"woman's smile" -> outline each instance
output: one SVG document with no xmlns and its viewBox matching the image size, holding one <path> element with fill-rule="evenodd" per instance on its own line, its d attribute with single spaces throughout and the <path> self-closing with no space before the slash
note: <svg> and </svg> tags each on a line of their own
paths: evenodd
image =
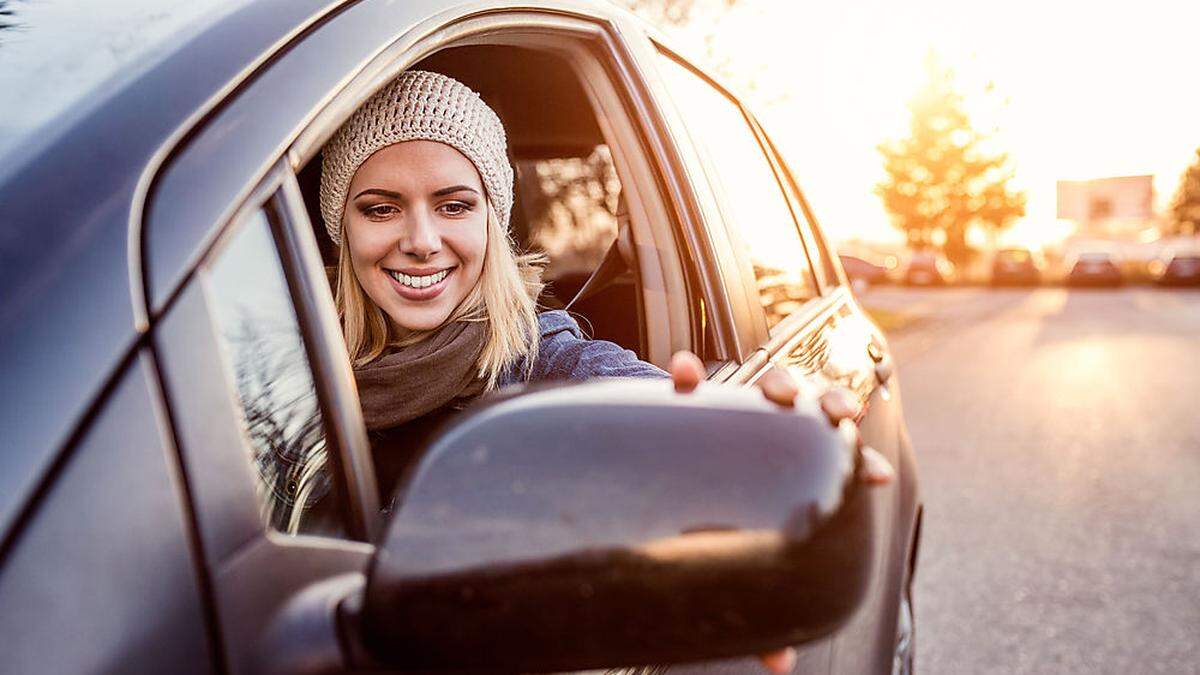
<svg viewBox="0 0 1200 675">
<path fill-rule="evenodd" d="M 447 280 L 455 270 L 456 266 L 440 269 L 423 270 L 408 268 L 398 270 L 390 269 L 384 269 L 397 293 L 405 299 L 413 301 L 425 301 L 437 297 L 445 288 L 448 284 Z"/>
</svg>

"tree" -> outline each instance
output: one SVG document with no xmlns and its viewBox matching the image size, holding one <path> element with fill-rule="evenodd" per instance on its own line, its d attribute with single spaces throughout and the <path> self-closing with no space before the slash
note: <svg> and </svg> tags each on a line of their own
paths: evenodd
<svg viewBox="0 0 1200 675">
<path fill-rule="evenodd" d="M 1181 177 L 1178 189 L 1171 205 L 1171 218 L 1170 229 L 1173 234 L 1184 234 L 1195 235 L 1200 234 L 1200 149 L 1196 149 L 1196 159 L 1187 169 Z"/>
<path fill-rule="evenodd" d="M 1025 213 L 1026 195 L 1009 187 L 1012 174 L 1006 153 L 989 152 L 990 136 L 972 127 L 961 95 L 955 88 L 953 73 L 930 54 L 926 59 L 926 81 L 908 105 L 911 115 L 909 137 L 880 144 L 877 149 L 883 156 L 887 178 L 876 186 L 876 192 L 891 215 L 893 224 L 905 233 L 910 246 L 919 249 L 941 246 L 949 259 L 957 264 L 969 261 L 975 253 L 966 239 L 973 226 L 995 233 L 1011 225 Z"/>
</svg>

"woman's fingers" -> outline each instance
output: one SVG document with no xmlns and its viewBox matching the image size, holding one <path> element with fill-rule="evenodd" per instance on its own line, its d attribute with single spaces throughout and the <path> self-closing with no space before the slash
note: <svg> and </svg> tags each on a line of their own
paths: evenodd
<svg viewBox="0 0 1200 675">
<path fill-rule="evenodd" d="M 792 648 L 789 647 L 778 651 L 764 654 L 759 657 L 764 666 L 772 673 L 779 675 L 784 675 L 791 672 L 795 667 L 797 660 L 797 652 Z"/>
<path fill-rule="evenodd" d="M 844 388 L 835 387 L 822 394 L 819 400 L 821 407 L 833 425 L 837 426 L 844 419 L 854 420 L 857 416 L 859 407 L 852 394 Z"/>
<path fill-rule="evenodd" d="M 861 481 L 869 485 L 884 485 L 889 483 L 894 479 L 895 471 L 888 459 L 878 451 L 868 446 L 861 447 L 862 460 L 859 475 Z"/>
<path fill-rule="evenodd" d="M 689 351 L 684 350 L 674 353 L 669 365 L 669 372 L 676 392 L 683 393 L 688 393 L 694 390 L 704 378 L 704 365 L 700 358 L 695 354 Z"/>
<path fill-rule="evenodd" d="M 799 392 L 799 387 L 792 375 L 785 369 L 775 364 L 755 382 L 756 386 L 760 388 L 766 398 L 779 405 L 792 407 Z"/>
<path fill-rule="evenodd" d="M 895 469 L 884 455 L 869 446 L 864 445 L 860 436 L 857 441 L 862 457 L 858 478 L 867 485 L 886 485 L 895 478 Z M 859 408 L 852 394 L 847 389 L 835 388 L 824 393 L 820 398 L 821 407 L 833 425 L 839 425 L 843 419 L 855 420 L 859 412 Z"/>
</svg>

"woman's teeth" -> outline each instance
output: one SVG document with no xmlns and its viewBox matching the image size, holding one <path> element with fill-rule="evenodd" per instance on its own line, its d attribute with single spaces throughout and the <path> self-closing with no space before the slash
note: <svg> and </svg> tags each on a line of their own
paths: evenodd
<svg viewBox="0 0 1200 675">
<path fill-rule="evenodd" d="M 388 269 L 388 273 L 401 284 L 413 288 L 423 288 L 431 286 L 439 282 L 443 279 L 450 273 L 451 269 L 446 269 L 431 275 L 421 276 L 412 276 L 394 271 Z"/>
</svg>

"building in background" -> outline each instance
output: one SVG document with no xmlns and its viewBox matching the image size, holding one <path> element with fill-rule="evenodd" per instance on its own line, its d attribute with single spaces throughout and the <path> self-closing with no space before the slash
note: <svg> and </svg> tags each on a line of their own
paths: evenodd
<svg viewBox="0 0 1200 675">
<path fill-rule="evenodd" d="M 1153 175 L 1100 178 L 1082 181 L 1057 181 L 1057 217 L 1076 223 L 1076 231 L 1062 242 L 1060 252 L 1067 259 L 1084 252 L 1105 251 L 1124 262 L 1136 265 L 1143 264 L 1160 254 L 1161 245 L 1160 216 L 1154 212 L 1154 198 Z"/>
<path fill-rule="evenodd" d="M 1097 238 L 1137 240 L 1145 229 L 1157 225 L 1153 207 L 1154 192 L 1152 175 L 1102 178 L 1083 181 L 1057 181 L 1057 218 L 1073 220 L 1078 226 L 1077 236 Z"/>
</svg>

